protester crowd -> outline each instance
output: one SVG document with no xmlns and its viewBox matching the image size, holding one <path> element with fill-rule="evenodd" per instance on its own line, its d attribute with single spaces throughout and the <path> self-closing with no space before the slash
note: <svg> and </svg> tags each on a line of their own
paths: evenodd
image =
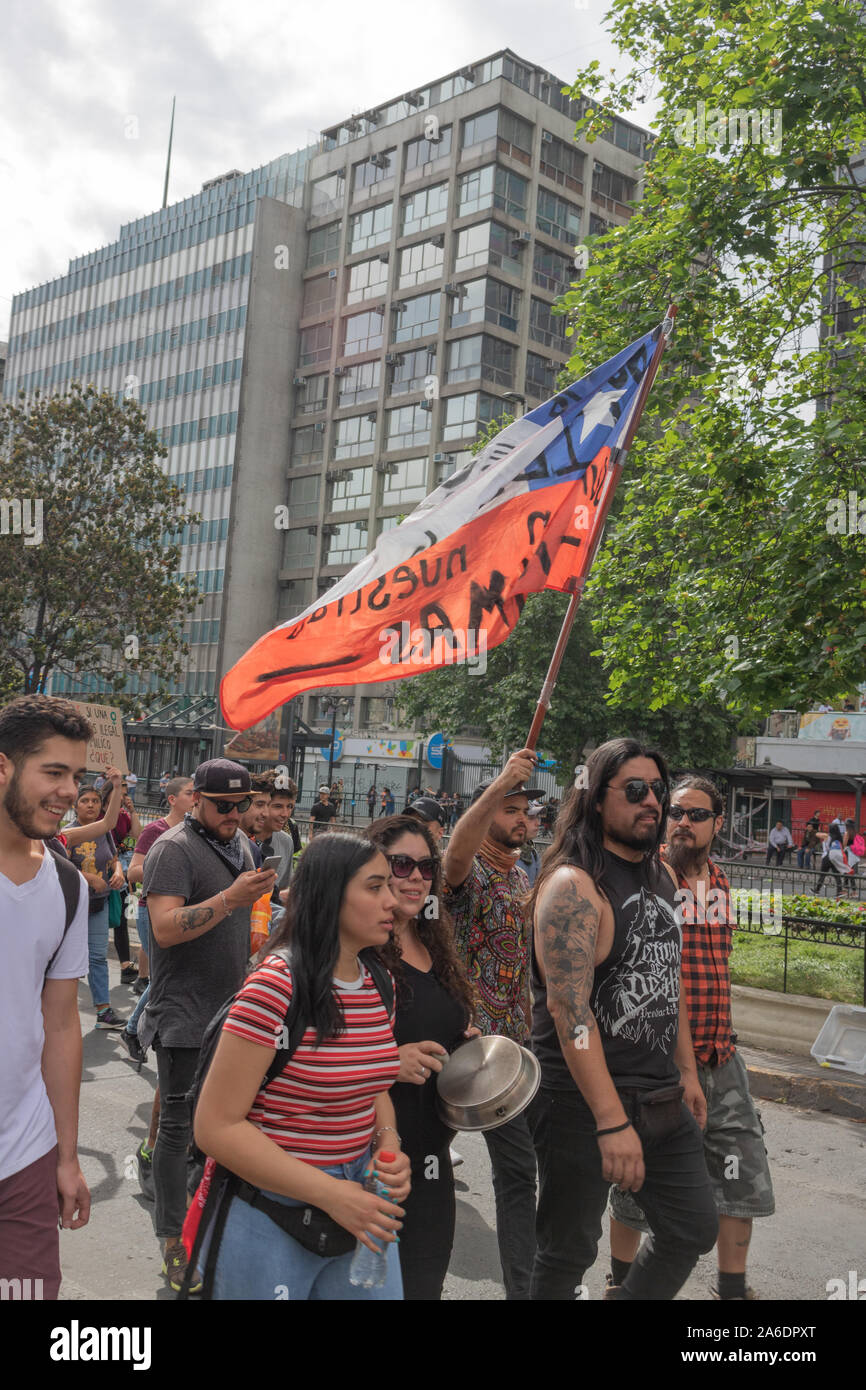
<svg viewBox="0 0 866 1390">
<path fill-rule="evenodd" d="M 320 786 L 305 850 L 294 817 L 297 786 L 219 757 L 162 782 L 166 813 L 141 828 L 131 778 L 109 768 L 99 789 L 84 779 L 88 722 L 65 700 L 33 695 L 0 709 L 0 1007 L 6 1045 L 0 1065 L 0 1278 L 42 1278 L 48 1298 L 60 1289 L 57 1223 L 74 1228 L 88 1221 L 90 1198 L 76 1155 L 81 1061 L 78 980 L 86 975 L 96 1028 L 114 1031 L 139 1068 L 153 1053 L 158 1081 L 148 1136 L 137 1153 L 142 1190 L 152 1201 L 165 1278 L 173 1289 L 216 1299 L 440 1299 L 454 1240 L 453 1134 L 437 1107 L 437 1079 L 452 1052 L 479 1036 L 505 1037 L 535 1052 L 542 1084 L 526 1110 L 483 1134 L 489 1152 L 503 1282 L 508 1300 L 572 1300 L 595 1260 L 602 1217 L 610 1199 L 612 1258 L 605 1297 L 615 1300 L 673 1299 L 704 1252 L 717 1248 L 716 1299 L 752 1299 L 745 1270 L 753 1219 L 773 1214 L 773 1189 L 760 1123 L 732 1030 L 729 961 L 735 920 L 727 878 L 710 854 L 723 820 L 723 801 L 713 782 L 695 776 L 671 784 L 663 754 L 624 738 L 597 747 L 559 809 L 544 857 L 535 842 L 547 811 L 530 749 L 518 751 L 462 805 L 457 797 L 420 788 L 398 814 L 391 788 L 369 789 L 370 822 L 360 834 L 334 827 L 344 795 L 341 781 Z M 840 874 L 839 855 L 863 856 L 863 839 L 851 823 L 831 825 L 823 842 L 830 873 Z M 136 1003 L 127 1019 L 109 1001 L 107 953 L 112 920 L 118 957 Z M 124 924 L 134 911 L 141 950 L 134 965 Z M 375 1278 L 357 1274 L 360 1256 L 380 1260 Z"/>
</svg>

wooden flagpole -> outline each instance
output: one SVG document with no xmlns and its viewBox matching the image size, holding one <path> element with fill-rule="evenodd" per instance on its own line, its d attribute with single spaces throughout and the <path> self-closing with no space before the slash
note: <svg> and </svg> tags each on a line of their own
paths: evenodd
<svg viewBox="0 0 866 1390">
<path fill-rule="evenodd" d="M 539 697 L 525 747 L 535 750 L 547 711 L 549 707 L 585 583 L 599 545 L 609 508 L 660 364 L 661 358 L 672 330 L 678 306 L 670 304 L 660 329 L 659 338 L 636 400 L 622 443 L 611 453 L 593 541 L 585 552 L 582 575 L 577 578 Z"/>
</svg>

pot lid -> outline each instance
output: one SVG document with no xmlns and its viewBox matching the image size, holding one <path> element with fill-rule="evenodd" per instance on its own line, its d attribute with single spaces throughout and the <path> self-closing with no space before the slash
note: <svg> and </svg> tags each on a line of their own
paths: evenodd
<svg viewBox="0 0 866 1390">
<path fill-rule="evenodd" d="M 438 1095 L 448 1104 L 467 1107 L 484 1105 L 500 1098 L 512 1089 L 518 1081 L 524 1064 L 523 1051 L 517 1043 L 503 1036 L 476 1037 L 461 1047 L 450 1057 L 437 1078 Z"/>
</svg>

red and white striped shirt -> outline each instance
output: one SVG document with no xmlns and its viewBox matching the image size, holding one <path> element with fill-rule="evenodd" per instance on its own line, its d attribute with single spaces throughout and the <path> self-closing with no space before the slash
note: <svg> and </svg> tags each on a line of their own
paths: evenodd
<svg viewBox="0 0 866 1390">
<path fill-rule="evenodd" d="M 371 1142 L 375 1126 L 374 1100 L 396 1081 L 400 1060 L 393 1032 L 394 1010 L 389 1017 L 375 983 L 366 968 L 357 987 L 334 983 L 345 1014 L 345 1032 L 316 1046 L 314 1028 L 308 1028 L 297 1050 L 281 1074 L 257 1094 L 247 1119 L 294 1157 L 319 1167 L 349 1162 L 364 1154 Z M 277 1050 L 292 992 L 290 967 L 278 956 L 270 955 L 248 978 L 229 1012 L 224 1029 L 253 1043 Z"/>
</svg>

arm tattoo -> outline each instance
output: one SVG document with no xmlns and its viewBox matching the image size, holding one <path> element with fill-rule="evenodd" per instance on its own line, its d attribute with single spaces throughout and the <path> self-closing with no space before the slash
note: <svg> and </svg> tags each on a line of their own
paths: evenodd
<svg viewBox="0 0 866 1390">
<path fill-rule="evenodd" d="M 547 1003 L 562 1046 L 573 1045 L 577 1037 L 586 1036 L 595 1029 L 596 1023 L 589 1004 L 594 978 L 594 960 L 599 923 L 598 909 L 583 896 L 571 878 L 556 882 L 546 896 L 538 914 L 538 926 L 547 990 Z"/>
<path fill-rule="evenodd" d="M 183 933 L 193 931 L 205 925 L 212 919 L 214 912 L 212 908 L 206 907 L 192 907 L 179 910 L 176 921 Z"/>
</svg>

